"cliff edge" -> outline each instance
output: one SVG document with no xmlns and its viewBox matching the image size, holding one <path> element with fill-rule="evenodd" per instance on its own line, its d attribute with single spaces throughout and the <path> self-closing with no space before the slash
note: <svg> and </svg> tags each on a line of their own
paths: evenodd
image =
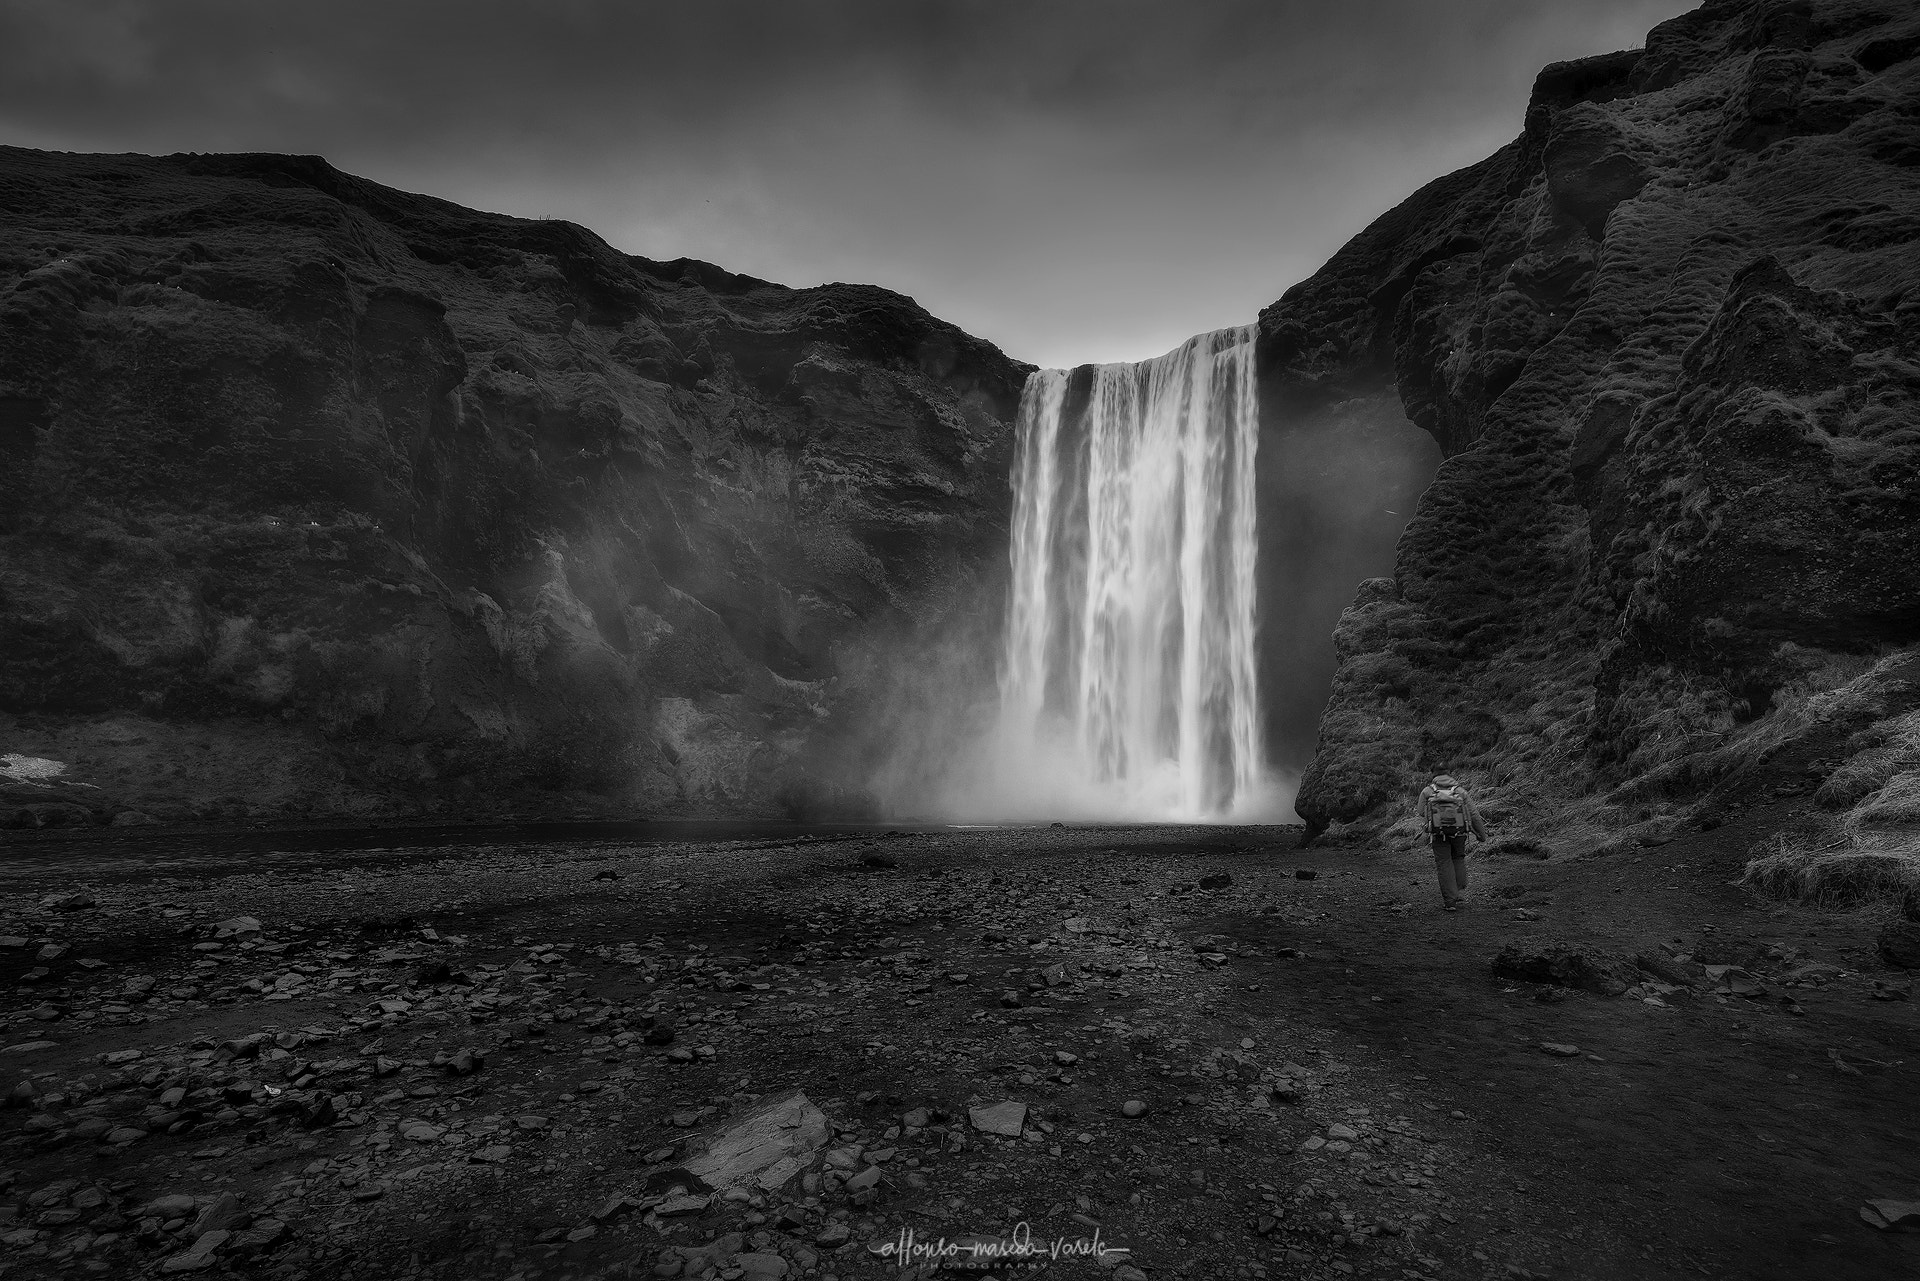
<svg viewBox="0 0 1920 1281">
<path fill-rule="evenodd" d="M 312 157 L 261 155 L 102 156 L 0 149 L 0 718 L 9 752 L 67 767 L 19 765 L 0 777 L 0 799 L 16 822 L 522 812 L 774 816 L 857 802 L 858 769 L 835 778 L 817 765 L 895 643 L 962 606 L 996 600 L 1011 426 L 1026 368 L 891 292 L 852 284 L 793 290 L 691 261 L 655 262 L 620 254 L 576 225 L 485 214 L 351 177 Z"/>
<path fill-rule="evenodd" d="M 1728 781 L 1792 741 L 1824 734 L 1824 772 L 1900 737 L 1885 727 L 1915 703 L 1902 659 L 1920 632 L 1920 11 L 1892 0 L 1742 0 L 1713 3 L 1654 28 L 1641 49 L 1547 67 L 1537 80 L 1521 137 L 1482 163 L 1431 184 L 1355 238 L 1323 269 L 1261 314 L 1262 405 L 1312 407 L 1390 390 L 1445 456 L 1398 545 L 1394 576 L 1365 582 L 1337 627 L 1338 673 L 1296 807 L 1314 830 L 1398 821 L 1426 772 L 1465 774 L 1515 833 L 1552 825 L 1555 840 L 1594 843 L 1711 815 Z"/>
</svg>

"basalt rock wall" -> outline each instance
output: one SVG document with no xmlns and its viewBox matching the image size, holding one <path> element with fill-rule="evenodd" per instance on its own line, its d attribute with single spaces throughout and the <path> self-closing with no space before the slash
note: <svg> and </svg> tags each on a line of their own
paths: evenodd
<svg viewBox="0 0 1920 1281">
<path fill-rule="evenodd" d="M 1314 828 L 1396 814 L 1427 771 L 1449 768 L 1516 808 L 1537 812 L 1581 795 L 1684 793 L 1712 782 L 1704 762 L 1746 727 L 1859 673 L 1872 659 L 1920 638 L 1920 10 L 1894 0 L 1746 0 L 1711 4 L 1654 28 L 1641 49 L 1548 67 L 1538 78 L 1520 138 L 1483 162 L 1431 184 L 1355 238 L 1323 270 L 1261 314 L 1262 412 L 1325 413 L 1329 406 L 1391 394 L 1445 455 L 1398 544 L 1393 577 L 1365 581 L 1335 631 L 1339 665 L 1297 808 Z"/>
<path fill-rule="evenodd" d="M 998 606 L 1011 431 L 1025 368 L 891 292 L 852 284 L 792 290 L 691 261 L 657 262 L 622 255 L 576 225 L 483 214 L 350 177 L 309 156 L 73 156 L 0 148 L 0 748 L 68 765 L 59 778 L 6 781 L 0 811 L 37 819 L 504 812 L 770 815 L 833 809 L 862 771 L 834 749 L 866 741 L 845 716 L 886 679 L 887 658 L 950 615 Z"/>
</svg>

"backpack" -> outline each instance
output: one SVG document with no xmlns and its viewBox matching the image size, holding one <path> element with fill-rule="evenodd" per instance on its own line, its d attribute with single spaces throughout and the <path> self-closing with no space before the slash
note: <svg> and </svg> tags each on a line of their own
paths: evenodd
<svg viewBox="0 0 1920 1281">
<path fill-rule="evenodd" d="M 1468 828 L 1465 793 L 1461 788 L 1455 788 L 1438 791 L 1429 799 L 1429 827 L 1432 832 L 1450 837 L 1464 834 Z"/>
</svg>

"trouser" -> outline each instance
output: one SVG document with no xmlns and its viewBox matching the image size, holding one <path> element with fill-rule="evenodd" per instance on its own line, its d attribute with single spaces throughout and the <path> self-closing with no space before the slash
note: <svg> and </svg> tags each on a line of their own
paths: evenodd
<svg viewBox="0 0 1920 1281">
<path fill-rule="evenodd" d="M 1435 835 L 1432 842 L 1437 877 L 1444 904 L 1454 904 L 1460 901 L 1469 882 L 1466 865 L 1467 835 L 1454 837 Z"/>
</svg>

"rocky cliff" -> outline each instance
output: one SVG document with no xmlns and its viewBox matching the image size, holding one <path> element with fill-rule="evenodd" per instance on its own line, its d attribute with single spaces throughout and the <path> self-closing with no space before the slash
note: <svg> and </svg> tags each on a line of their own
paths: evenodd
<svg viewBox="0 0 1920 1281">
<path fill-rule="evenodd" d="M 1395 819 L 1425 771 L 1467 774 L 1499 813 L 1612 833 L 1631 823 L 1673 823 L 1700 794 L 1811 726 L 1860 730 L 1911 705 L 1910 688 L 1888 675 L 1920 634 L 1920 13 L 1902 0 L 1742 0 L 1712 3 L 1654 29 L 1641 49 L 1548 67 L 1538 78 L 1520 138 L 1483 162 L 1432 184 L 1375 223 L 1260 317 L 1263 412 L 1310 414 L 1393 395 L 1445 456 L 1398 545 L 1394 576 L 1365 582 L 1337 627 L 1338 671 L 1297 807 L 1314 829 Z M 1837 757 L 1885 746 L 1885 732 L 1836 739 Z"/>
<path fill-rule="evenodd" d="M 527 812 L 751 815 L 815 810 L 859 778 L 833 776 L 827 743 L 861 745 L 855 710 L 885 693 L 889 653 L 958 610 L 998 600 L 1010 427 L 1026 368 L 890 292 L 851 284 L 791 290 L 694 262 L 626 257 L 573 224 L 488 215 L 362 181 L 307 156 L 72 156 L 4 148 L 0 161 L 0 746 L 67 770 L 17 761 L 0 778 L 0 807 L 26 823 L 73 818 Z"/>
</svg>

